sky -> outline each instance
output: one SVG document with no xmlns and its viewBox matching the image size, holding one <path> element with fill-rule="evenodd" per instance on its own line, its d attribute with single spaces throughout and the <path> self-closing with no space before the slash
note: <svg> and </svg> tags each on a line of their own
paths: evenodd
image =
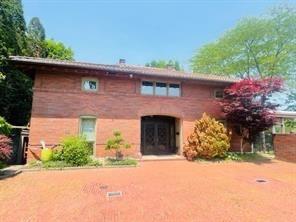
<svg viewBox="0 0 296 222">
<path fill-rule="evenodd" d="M 47 37 L 60 41 L 74 50 L 75 60 L 98 63 L 115 64 L 121 58 L 125 59 L 128 64 L 144 65 L 145 63 L 155 59 L 176 59 L 184 66 L 186 70 L 190 69 L 190 59 L 195 52 L 205 44 L 214 41 L 226 31 L 233 27 L 240 19 L 250 16 L 260 16 L 273 6 L 277 5 L 283 1 L 269 0 L 219 0 L 188 1 L 142 0 L 117 1 L 112 0 L 23 0 L 24 13 L 27 24 L 32 17 L 38 17 L 45 28 Z"/>
</svg>

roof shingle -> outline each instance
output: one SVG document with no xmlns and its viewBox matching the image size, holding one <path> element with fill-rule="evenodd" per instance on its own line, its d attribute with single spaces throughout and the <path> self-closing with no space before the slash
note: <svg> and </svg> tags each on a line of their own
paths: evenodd
<svg viewBox="0 0 296 222">
<path fill-rule="evenodd" d="M 124 64 L 100 64 L 81 62 L 61 60 L 52 59 L 44 58 L 28 57 L 20 56 L 10 56 L 9 60 L 16 63 L 32 64 L 41 65 L 51 65 L 67 67 L 78 68 L 83 68 L 97 70 L 102 70 L 112 72 L 119 72 L 123 73 L 143 75 L 159 77 L 177 78 L 181 79 L 210 81 L 217 82 L 233 83 L 239 80 L 238 79 L 232 78 L 226 76 L 222 76 L 209 74 L 204 74 L 183 72 L 170 69 L 157 68 L 140 66 Z"/>
</svg>

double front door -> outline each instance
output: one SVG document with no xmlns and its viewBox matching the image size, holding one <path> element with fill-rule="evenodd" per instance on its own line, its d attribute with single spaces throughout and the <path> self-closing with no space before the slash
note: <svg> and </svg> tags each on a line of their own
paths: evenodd
<svg viewBox="0 0 296 222">
<path fill-rule="evenodd" d="M 175 149 L 175 123 L 174 118 L 169 117 L 153 116 L 143 117 L 141 127 L 141 151 L 143 155 L 163 155 L 167 154 L 174 153 Z"/>
</svg>

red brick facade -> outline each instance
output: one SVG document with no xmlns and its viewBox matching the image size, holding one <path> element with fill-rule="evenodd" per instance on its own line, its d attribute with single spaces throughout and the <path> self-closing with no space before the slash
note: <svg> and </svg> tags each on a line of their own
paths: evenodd
<svg viewBox="0 0 296 222">
<path fill-rule="evenodd" d="M 274 145 L 275 155 L 277 159 L 279 159 L 289 161 L 296 162 L 296 134 L 275 134 L 274 137 Z"/>
<path fill-rule="evenodd" d="M 70 71 L 57 71 L 37 70 L 35 76 L 34 92 L 30 130 L 29 152 L 28 155 L 30 159 L 34 153 L 38 156 L 40 149 L 40 140 L 44 140 L 49 145 L 57 144 L 66 135 L 77 135 L 79 132 L 79 122 L 81 116 L 92 116 L 96 117 L 96 139 L 95 152 L 96 156 L 101 156 L 108 155 L 104 149 L 106 140 L 112 135 L 113 130 L 120 130 L 126 140 L 132 144 L 132 148 L 126 151 L 129 155 L 140 156 L 141 130 L 141 117 L 148 115 L 166 115 L 178 118 L 180 124 L 179 153 L 182 153 L 182 145 L 185 141 L 187 137 L 192 131 L 194 120 L 200 118 L 203 112 L 205 112 L 219 119 L 223 117 L 216 99 L 214 99 L 213 94 L 214 90 L 223 88 L 228 84 L 184 80 L 185 81 L 166 79 L 149 79 L 154 81 L 159 80 L 169 82 L 176 82 L 181 84 L 181 97 L 149 96 L 141 95 L 140 89 L 141 85 L 141 79 L 134 76 L 112 76 L 102 72 L 94 75 L 78 73 Z M 81 90 L 81 82 L 83 77 L 97 78 L 99 83 L 98 92 L 86 92 Z M 237 146 L 232 148 L 237 151 Z M 236 140 L 234 144 L 238 144 Z"/>
</svg>

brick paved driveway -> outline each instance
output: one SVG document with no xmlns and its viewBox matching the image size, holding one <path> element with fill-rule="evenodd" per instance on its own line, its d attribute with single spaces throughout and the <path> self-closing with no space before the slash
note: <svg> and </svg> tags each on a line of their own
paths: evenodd
<svg viewBox="0 0 296 222">
<path fill-rule="evenodd" d="M 163 161 L 161 162 L 143 162 L 140 167 L 134 168 L 83 170 L 35 172 L 25 172 L 15 177 L 0 181 L 0 221 L 100 221 L 127 221 L 131 222 L 150 221 L 174 221 L 178 222 L 189 221 L 296 221 L 296 164 L 274 161 L 270 163 L 259 164 L 249 163 L 190 163 L 186 161 Z M 122 197 L 114 197 L 108 200 L 106 196 L 106 191 L 122 191 Z M 268 182 L 259 184 L 254 181 L 259 178 L 266 178 Z"/>
</svg>

